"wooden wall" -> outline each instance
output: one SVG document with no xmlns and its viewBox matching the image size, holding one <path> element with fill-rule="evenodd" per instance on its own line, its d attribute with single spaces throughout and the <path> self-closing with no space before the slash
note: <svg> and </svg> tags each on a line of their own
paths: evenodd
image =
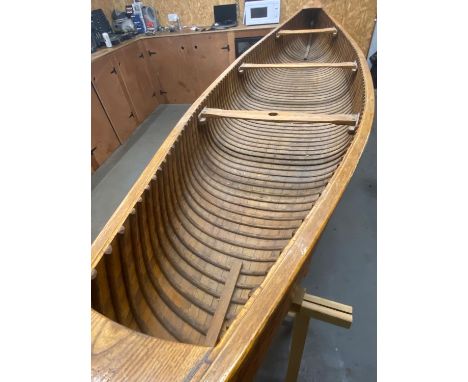
<svg viewBox="0 0 468 382">
<path fill-rule="evenodd" d="M 370 43 L 377 13 L 377 7 L 376 0 L 281 0 L 281 21 L 284 21 L 304 6 L 308 4 L 317 4 L 321 3 L 323 7 L 327 9 L 333 17 L 337 19 L 358 43 L 364 53 L 367 53 Z M 159 20 L 163 25 L 167 25 L 167 13 L 177 13 L 180 17 L 182 25 L 194 25 L 205 26 L 213 24 L 213 5 L 226 4 L 237 2 L 239 6 L 238 23 L 242 23 L 244 0 L 143 0 L 144 5 L 152 6 L 159 14 Z M 92 9 L 102 8 L 110 22 L 111 18 L 111 13 L 114 8 L 118 10 L 124 10 L 126 4 L 130 4 L 132 0 L 91 0 Z"/>
</svg>

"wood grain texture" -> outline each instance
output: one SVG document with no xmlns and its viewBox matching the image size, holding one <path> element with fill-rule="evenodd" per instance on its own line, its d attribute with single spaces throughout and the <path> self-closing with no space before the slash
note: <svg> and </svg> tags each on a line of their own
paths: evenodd
<svg viewBox="0 0 468 382">
<path fill-rule="evenodd" d="M 210 108 L 205 108 L 199 115 L 199 119 L 216 118 L 259 121 L 278 122 L 293 122 L 316 123 L 329 123 L 339 125 L 355 125 L 358 119 L 358 115 L 348 114 L 319 114 L 273 110 L 261 110 L 263 111 L 247 110 L 219 109 Z"/>
<path fill-rule="evenodd" d="M 91 125 L 92 126 L 91 133 L 91 149 L 93 150 L 92 157 L 92 168 L 95 170 L 103 163 L 114 150 L 120 146 L 120 143 L 117 136 L 114 131 L 102 105 L 93 87 L 91 85 L 91 114 L 92 118 Z"/>
<path fill-rule="evenodd" d="M 370 44 L 377 14 L 377 4 L 376 0 L 321 0 L 317 1 L 305 0 L 281 0 L 281 22 L 285 21 L 305 6 L 321 6 L 328 11 L 330 15 L 343 25 L 351 36 L 358 44 L 362 51 L 367 54 Z M 213 24 L 213 5 L 238 3 L 238 23 L 243 24 L 244 1 L 235 0 L 170 0 L 161 2 L 156 0 L 145 0 L 143 4 L 154 7 L 159 13 L 159 18 L 163 25 L 167 25 L 167 16 L 170 12 L 179 14 L 183 25 L 193 25 L 206 26 Z M 127 1 L 121 0 L 91 0 L 92 9 L 102 8 L 110 21 L 111 19 L 111 13 L 114 8 L 123 10 Z"/>
<path fill-rule="evenodd" d="M 250 49 L 231 65 L 196 101 L 178 123 L 92 244 L 91 267 L 96 269 L 96 277 L 92 282 L 92 301 L 93 313 L 93 346 L 100 338 L 103 327 L 112 329 L 93 356 L 93 377 L 104 379 L 109 372 L 115 375 L 111 380 L 162 380 L 197 380 L 204 381 L 249 380 L 258 366 L 275 330 L 290 307 L 292 287 L 304 273 L 313 248 L 353 174 L 370 132 L 374 105 L 372 82 L 363 54 L 338 22 L 319 9 L 306 9 L 283 25 L 285 29 L 303 29 L 314 19 L 317 28 L 336 27 L 339 31 L 338 36 L 318 35 L 311 41 L 304 35 L 277 40 L 274 30 L 254 49 Z M 305 123 L 240 120 L 229 118 L 208 119 L 205 125 L 199 125 L 197 117 L 205 107 L 214 109 L 292 112 L 296 113 L 360 115 L 358 128 L 355 135 L 349 134 L 346 126 L 329 123 Z M 249 71 L 241 75 L 237 72 L 241 63 L 286 63 L 303 62 L 305 50 L 310 62 L 357 62 L 359 70 L 355 73 L 334 68 L 300 69 L 291 74 L 289 69 L 279 68 Z M 221 322 L 215 316 L 226 286 L 233 282 L 229 275 L 234 264 L 241 262 L 242 266 L 234 287 L 218 342 L 215 347 L 203 348 L 212 324 Z M 186 355 L 178 373 L 173 365 L 181 360 L 180 354 Z M 125 338 L 122 348 L 115 346 L 121 337 Z"/>
</svg>

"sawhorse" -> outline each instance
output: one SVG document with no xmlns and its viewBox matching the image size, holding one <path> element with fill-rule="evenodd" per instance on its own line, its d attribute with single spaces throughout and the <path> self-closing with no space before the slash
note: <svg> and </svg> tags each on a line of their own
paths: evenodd
<svg viewBox="0 0 468 382">
<path fill-rule="evenodd" d="M 350 306 L 305 293 L 305 289 L 296 286 L 293 294 L 292 305 L 290 313 L 295 314 L 293 326 L 290 354 L 286 379 L 286 382 L 296 382 L 298 376 L 310 318 L 318 319 L 341 327 L 350 328 L 352 321 L 352 307 Z"/>
</svg>

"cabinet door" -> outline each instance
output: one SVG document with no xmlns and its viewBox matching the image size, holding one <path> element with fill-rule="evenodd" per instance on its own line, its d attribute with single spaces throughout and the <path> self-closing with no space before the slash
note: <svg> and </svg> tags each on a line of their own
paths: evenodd
<svg viewBox="0 0 468 382">
<path fill-rule="evenodd" d="M 148 70 L 148 58 L 145 51 L 144 46 L 139 40 L 119 49 L 116 53 L 116 57 L 126 89 L 130 97 L 138 118 L 141 121 L 147 118 L 150 113 L 156 108 L 159 103 L 156 91 L 153 86 Z"/>
<path fill-rule="evenodd" d="M 158 73 L 162 96 L 164 103 L 192 103 L 197 97 L 196 83 L 197 83 L 194 65 L 188 57 L 186 53 L 190 46 L 190 36 L 168 36 L 166 37 L 158 37 L 147 39 L 144 42 L 146 49 L 156 53 L 152 57 L 150 62 L 152 73 Z"/>
<path fill-rule="evenodd" d="M 190 48 L 187 53 L 193 66 L 196 76 L 196 98 L 198 98 L 215 79 L 229 66 L 230 60 L 230 50 L 235 48 L 228 43 L 228 38 L 227 33 L 219 33 L 200 34 L 196 34 L 189 36 L 190 42 Z"/>
<path fill-rule="evenodd" d="M 120 143 L 116 135 L 93 87 L 91 86 L 91 139 L 92 161 L 94 171 L 119 147 Z"/>
<path fill-rule="evenodd" d="M 92 63 L 92 83 L 111 123 L 121 143 L 125 142 L 130 135 L 138 125 L 138 121 L 125 91 L 122 85 L 120 75 L 120 70 L 112 55 L 107 55 L 97 60 Z"/>
</svg>

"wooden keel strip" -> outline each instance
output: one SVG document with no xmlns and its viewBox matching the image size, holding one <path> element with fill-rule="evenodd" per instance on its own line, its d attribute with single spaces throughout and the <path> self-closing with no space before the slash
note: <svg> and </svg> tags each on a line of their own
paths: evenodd
<svg viewBox="0 0 468 382">
<path fill-rule="evenodd" d="M 301 112 L 275 111 L 273 110 L 262 111 L 258 110 L 229 110 L 210 108 L 204 108 L 199 115 L 199 122 L 202 123 L 206 122 L 206 118 L 227 118 L 253 120 L 275 122 L 294 122 L 317 123 L 329 123 L 343 125 L 355 126 L 359 119 L 359 114 L 316 114 Z"/>
<path fill-rule="evenodd" d="M 207 334 L 205 340 L 205 346 L 215 346 L 222 328 L 223 323 L 233 295 L 236 285 L 242 266 L 242 261 L 237 261 L 233 263 L 233 264 L 229 273 L 221 296 L 215 313 L 213 317 Z"/>
<path fill-rule="evenodd" d="M 285 35 L 289 35 L 308 34 L 317 34 L 330 33 L 334 36 L 338 35 L 337 34 L 337 30 L 334 26 L 330 28 L 310 29 L 287 30 L 282 30 L 278 31 L 276 36 L 279 37 Z"/>
<path fill-rule="evenodd" d="M 244 63 L 238 68 L 239 73 L 243 73 L 245 69 L 252 69 L 275 68 L 295 69 L 312 68 L 347 68 L 351 69 L 356 72 L 357 66 L 356 60 L 355 62 L 347 62 L 327 63 L 323 62 L 291 63 L 268 63 L 264 64 Z"/>
</svg>

